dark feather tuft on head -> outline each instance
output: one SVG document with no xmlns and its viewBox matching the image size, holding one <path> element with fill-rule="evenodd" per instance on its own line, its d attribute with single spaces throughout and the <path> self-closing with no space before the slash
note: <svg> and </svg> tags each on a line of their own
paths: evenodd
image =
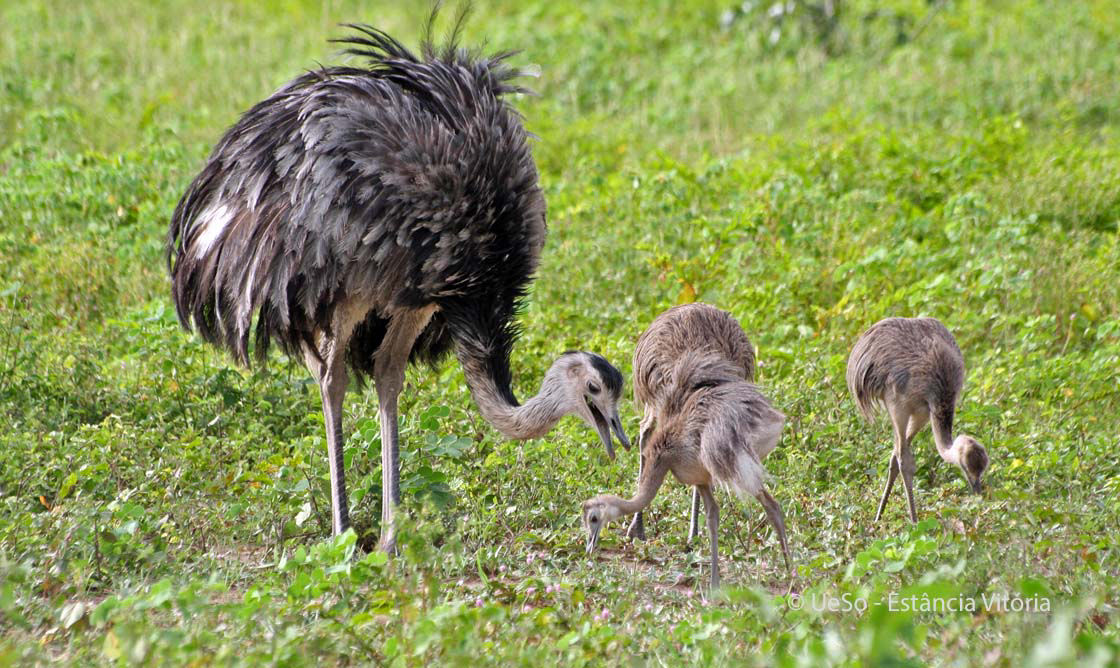
<svg viewBox="0 0 1120 668">
<path fill-rule="evenodd" d="M 621 396 L 623 384 L 623 377 L 620 371 L 602 356 L 595 353 L 585 353 L 589 356 L 591 365 L 603 380 L 604 385 L 612 397 L 617 398 Z"/>
</svg>

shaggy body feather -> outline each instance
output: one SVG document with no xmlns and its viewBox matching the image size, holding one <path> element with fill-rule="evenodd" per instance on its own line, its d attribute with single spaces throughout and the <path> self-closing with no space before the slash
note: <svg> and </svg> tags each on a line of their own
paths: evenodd
<svg viewBox="0 0 1120 668">
<path fill-rule="evenodd" d="M 252 318 L 256 316 L 256 355 L 262 359 L 273 339 L 293 355 L 319 331 L 331 331 L 330 315 L 338 304 L 355 297 L 371 305 L 351 340 L 349 365 L 361 374 L 372 374 L 372 359 L 394 310 L 436 304 L 439 308 L 412 351 L 413 356 L 436 360 L 455 342 L 480 370 L 499 379 L 497 390 L 511 400 L 507 360 L 516 334 L 512 319 L 536 268 L 546 235 L 545 206 L 521 119 L 503 99 L 516 72 L 504 65 L 501 57 L 481 61 L 452 46 L 424 61 L 384 34 L 365 27 L 362 36 L 346 40 L 372 62 L 369 70 L 333 66 L 304 74 L 249 110 L 224 136 L 174 211 L 168 242 L 175 304 L 181 321 L 247 365 Z"/>
<path fill-rule="evenodd" d="M 862 335 L 850 355 L 846 380 L 860 410 L 867 419 L 873 419 L 877 410 L 885 406 L 884 401 L 888 394 L 912 397 L 914 401 L 923 401 L 937 414 L 948 419 L 951 432 L 952 414 L 964 381 L 965 371 L 963 356 L 954 338 L 943 324 L 932 318 L 889 318 L 879 322 Z"/>
<path fill-rule="evenodd" d="M 678 360 L 687 352 L 708 350 L 719 353 L 737 367 L 739 378 L 753 382 L 755 375 L 755 357 L 753 347 L 739 323 L 729 314 L 708 304 L 694 303 L 674 307 L 660 314 L 638 339 L 633 356 L 633 378 L 635 397 L 643 407 L 657 400 L 658 394 L 672 382 L 671 373 Z"/>
</svg>

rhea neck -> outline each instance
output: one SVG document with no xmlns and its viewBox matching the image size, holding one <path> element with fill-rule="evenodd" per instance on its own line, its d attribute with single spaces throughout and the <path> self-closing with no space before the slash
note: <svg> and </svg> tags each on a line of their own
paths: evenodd
<svg viewBox="0 0 1120 668">
<path fill-rule="evenodd" d="M 565 415 L 577 412 L 579 408 L 579 398 L 573 399 L 568 386 L 566 368 L 562 358 L 552 365 L 544 379 L 537 394 L 522 403 L 517 401 L 508 381 L 508 374 L 495 374 L 484 364 L 479 364 L 475 359 L 460 357 L 469 388 L 484 418 L 508 439 L 519 440 L 542 437 Z M 504 376 L 506 380 L 495 376 Z"/>
<path fill-rule="evenodd" d="M 940 414 L 930 411 L 931 423 L 935 445 L 942 459 L 951 464 L 960 465 L 961 450 L 955 445 L 952 433 L 953 423 L 953 417 L 951 412 L 947 414 Z"/>
<path fill-rule="evenodd" d="M 661 486 L 668 471 L 665 466 L 646 466 L 642 471 L 636 494 L 630 499 L 626 499 L 613 495 L 602 495 L 595 500 L 601 502 L 608 510 L 609 514 L 605 521 L 640 512 L 649 506 Z"/>
</svg>

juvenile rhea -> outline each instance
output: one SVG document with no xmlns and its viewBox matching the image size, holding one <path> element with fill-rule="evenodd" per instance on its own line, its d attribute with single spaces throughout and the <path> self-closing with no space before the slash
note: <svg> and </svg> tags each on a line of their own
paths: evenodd
<svg viewBox="0 0 1120 668">
<path fill-rule="evenodd" d="M 753 382 L 755 378 L 755 358 L 753 346 L 737 320 L 728 313 L 711 305 L 697 302 L 673 307 L 660 314 L 638 339 L 633 356 L 633 380 L 635 398 L 644 411 L 640 426 L 639 447 L 653 429 L 656 419 L 654 407 L 659 398 L 670 389 L 674 370 L 680 357 L 690 351 L 705 350 L 721 356 L 734 366 L 740 379 Z M 693 490 L 688 537 L 690 543 L 699 533 L 699 490 Z M 634 517 L 627 531 L 629 537 L 644 540 L 645 536 L 642 513 L 638 512 Z"/>
<path fill-rule="evenodd" d="M 896 478 L 901 470 L 908 501 L 911 521 L 917 522 L 917 515 L 913 492 L 913 475 L 916 468 L 910 445 L 913 438 L 929 421 L 932 426 L 934 441 L 941 458 L 961 469 L 972 490 L 977 493 L 982 491 L 981 479 L 989 463 L 987 452 L 975 439 L 967 435 L 952 436 L 955 408 L 963 383 L 965 372 L 963 356 L 953 336 L 941 322 L 932 318 L 887 318 L 873 325 L 858 340 L 849 357 L 846 377 L 848 386 L 861 412 L 870 422 L 879 407 L 884 407 L 891 418 L 894 430 L 894 448 L 890 458 L 887 482 L 876 515 L 876 522 L 880 519 Z"/>
<path fill-rule="evenodd" d="M 682 483 L 695 486 L 704 501 L 711 547 L 711 586 L 719 587 L 718 540 L 718 509 L 712 487 L 719 486 L 740 497 L 750 495 L 758 499 L 778 534 L 786 564 L 790 569 L 790 558 L 782 511 L 778 503 L 767 490 L 761 460 L 777 446 L 785 419 L 752 384 L 742 380 L 736 367 L 722 356 L 706 351 L 692 351 L 684 354 L 674 369 L 672 386 L 655 404 L 656 425 L 644 441 L 641 455 L 643 462 L 636 495 L 630 500 L 611 495 L 600 495 L 583 503 L 582 517 L 587 533 L 587 550 L 589 554 L 595 550 L 602 527 L 611 520 L 640 511 L 649 506 L 669 471 Z"/>
</svg>

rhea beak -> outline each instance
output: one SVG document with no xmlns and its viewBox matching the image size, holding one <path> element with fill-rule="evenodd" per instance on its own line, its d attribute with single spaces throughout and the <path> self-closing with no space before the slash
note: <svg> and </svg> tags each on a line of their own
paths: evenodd
<svg viewBox="0 0 1120 668">
<path fill-rule="evenodd" d="M 621 420 L 616 410 L 611 417 L 611 425 L 615 435 L 621 444 L 628 450 L 631 448 L 631 443 L 622 426 Z"/>
<path fill-rule="evenodd" d="M 606 449 L 607 455 L 611 460 L 615 459 L 615 451 L 613 445 L 610 431 L 611 425 L 598 408 L 588 399 L 587 405 L 596 429 Z M 617 415 L 612 420 L 618 421 Z"/>
<path fill-rule="evenodd" d="M 588 536 L 586 544 L 586 554 L 589 555 L 593 554 L 597 548 L 598 544 L 601 525 L 596 525 L 588 528 Z"/>
<path fill-rule="evenodd" d="M 970 487 L 974 493 L 979 494 L 983 494 L 983 486 L 980 478 L 976 478 L 975 480 L 969 480 Z"/>
</svg>

